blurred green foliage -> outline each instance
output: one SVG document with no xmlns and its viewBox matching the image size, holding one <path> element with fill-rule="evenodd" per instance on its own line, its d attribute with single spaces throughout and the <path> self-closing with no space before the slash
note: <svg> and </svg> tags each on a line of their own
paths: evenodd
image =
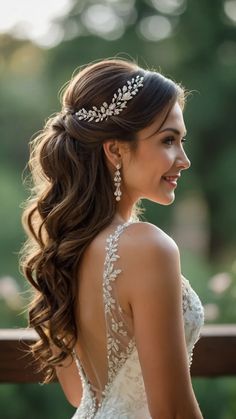
<svg viewBox="0 0 236 419">
<path fill-rule="evenodd" d="M 26 384 L 16 385 L 12 384 L 8 385 L 1 385 L 0 391 L 1 411 L 1 415 L 2 419 L 24 419 L 28 418 L 39 419 L 53 418 L 62 419 L 72 417 L 72 413 L 76 410 L 65 401 L 64 396 L 58 383 L 53 383 L 49 386 L 40 386 L 37 384 Z M 14 403 L 10 402 L 14 400 Z"/>
<path fill-rule="evenodd" d="M 20 224 L 21 211 L 20 204 L 27 195 L 22 184 L 22 174 L 28 159 L 28 142 L 32 135 L 42 127 L 46 118 L 60 109 L 59 89 L 71 76 L 75 68 L 94 60 L 114 56 L 136 59 L 141 66 L 160 69 L 192 91 L 185 113 L 185 120 L 188 132 L 186 150 L 192 162 L 192 168 L 183 178 L 177 192 L 176 203 L 170 207 L 161 207 L 145 202 L 145 218 L 155 223 L 171 234 L 174 230 L 176 207 L 192 194 L 203 197 L 207 210 L 207 239 L 204 252 L 195 252 L 187 245 L 182 248 L 182 265 L 184 274 L 188 277 L 206 307 L 208 323 L 235 323 L 236 271 L 235 263 L 236 225 L 236 185 L 235 166 L 236 144 L 235 138 L 236 44 L 235 22 L 226 12 L 226 1 L 215 0 L 213 5 L 211 0 L 189 1 L 182 0 L 170 1 L 153 0 L 87 1 L 77 0 L 69 14 L 57 20 L 57 24 L 63 30 L 64 40 L 53 48 L 45 50 L 27 40 L 18 40 L 7 34 L 0 35 L 0 94 L 1 98 L 0 119 L 1 134 L 0 153 L 1 228 L 0 303 L 0 327 L 17 327 L 26 325 L 26 314 L 22 314 L 26 301 L 26 285 L 18 270 L 17 253 L 25 237 Z M 48 386 L 24 385 L 0 385 L 1 416 L 5 419 L 24 419 L 29 416 L 37 419 L 53 417 L 60 419 L 71 417 L 73 410 L 64 399 L 58 384 Z M 205 419 L 234 419 L 236 415 L 236 378 L 214 379 L 193 378 L 193 384 Z M 99 23 L 99 18 L 104 18 L 108 7 L 118 27 L 109 33 Z M 171 28 L 170 33 L 155 41 L 161 33 L 161 24 L 165 25 L 162 29 Z M 94 18 L 98 25 L 92 25 Z M 98 6 L 104 9 L 93 9 Z"/>
</svg>

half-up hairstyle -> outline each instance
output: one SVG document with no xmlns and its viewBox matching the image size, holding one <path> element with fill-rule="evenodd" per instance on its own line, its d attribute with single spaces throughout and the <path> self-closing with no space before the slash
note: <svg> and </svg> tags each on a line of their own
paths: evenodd
<svg viewBox="0 0 236 419">
<path fill-rule="evenodd" d="M 82 70 L 68 83 L 62 98 L 62 110 L 48 120 L 39 135 L 30 142 L 30 156 L 28 164 L 31 175 L 30 196 L 23 204 L 22 223 L 28 237 L 20 252 L 20 267 L 23 274 L 33 287 L 33 297 L 29 307 L 29 326 L 34 328 L 39 336 L 39 340 L 30 347 L 34 356 L 39 362 L 40 368 L 45 374 L 45 382 L 49 382 L 54 377 L 56 365 L 60 365 L 65 358 L 71 354 L 80 332 L 77 328 L 74 315 L 78 285 L 78 269 L 83 252 L 99 232 L 111 223 L 116 211 L 116 203 L 112 175 L 108 167 L 103 148 L 103 143 L 110 138 L 127 143 L 133 153 L 137 147 L 137 132 L 151 124 L 155 118 L 165 110 L 169 111 L 177 100 L 183 108 L 184 102 L 184 91 L 180 86 L 156 72 L 144 70 L 134 63 L 116 59 L 104 60 L 88 66 Z M 80 120 L 76 114 L 81 108 L 92 109 L 95 105 L 98 109 L 105 101 L 108 105 L 116 91 L 138 75 L 143 78 L 143 85 L 135 97 L 130 100 L 120 114 L 111 116 L 99 122 L 84 120 Z M 52 350 L 52 346 L 57 349 L 56 354 Z"/>
</svg>

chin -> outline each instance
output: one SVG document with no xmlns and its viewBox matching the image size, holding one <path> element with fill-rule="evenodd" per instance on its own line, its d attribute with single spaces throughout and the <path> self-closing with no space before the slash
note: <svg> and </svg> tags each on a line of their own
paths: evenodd
<svg viewBox="0 0 236 419">
<path fill-rule="evenodd" d="M 156 203 L 160 205 L 166 206 L 170 205 L 174 202 L 175 198 L 175 194 L 174 193 L 170 195 L 164 195 L 160 196 L 154 195 L 150 196 L 152 195 L 147 196 L 144 195 L 140 198 L 138 199 L 146 199 L 152 202 Z"/>
<path fill-rule="evenodd" d="M 166 206 L 170 205 L 174 202 L 175 198 L 175 197 L 174 193 L 173 195 L 160 198 L 154 200 L 154 202 L 158 203 L 158 204 Z"/>
</svg>

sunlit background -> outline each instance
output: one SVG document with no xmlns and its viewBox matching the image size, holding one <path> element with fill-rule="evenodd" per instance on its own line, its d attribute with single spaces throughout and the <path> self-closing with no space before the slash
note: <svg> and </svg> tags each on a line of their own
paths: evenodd
<svg viewBox="0 0 236 419">
<path fill-rule="evenodd" d="M 192 162 L 191 170 L 185 173 L 177 190 L 175 203 L 169 207 L 161 207 L 145 202 L 145 218 L 167 231 L 178 242 L 181 252 L 183 272 L 199 295 L 204 305 L 206 324 L 221 323 L 236 323 L 236 257 L 235 253 L 236 237 L 236 178 L 235 174 L 236 160 L 235 117 L 236 87 L 236 1 L 210 0 L 56 0 L 39 1 L 21 0 L 9 0 L 1 5 L 0 18 L 0 127 L 1 131 L 0 154 L 0 213 L 1 217 L 0 312 L 0 328 L 10 328 L 26 326 L 26 315 L 22 313 L 26 300 L 26 285 L 18 270 L 18 252 L 25 237 L 20 222 L 21 211 L 20 204 L 27 195 L 21 177 L 28 158 L 28 143 L 32 135 L 42 127 L 46 118 L 60 109 L 59 90 L 79 66 L 98 59 L 116 56 L 136 59 L 141 66 L 158 69 L 180 82 L 191 92 L 185 113 L 185 120 L 188 132 L 186 150 Z M 46 418 L 69 419 L 74 409 L 68 405 L 57 383 L 48 386 L 26 385 L 0 385 L 1 418 L 5 419 Z M 236 378 L 204 379 L 194 378 L 193 385 L 205 419 L 236 419 Z"/>
</svg>

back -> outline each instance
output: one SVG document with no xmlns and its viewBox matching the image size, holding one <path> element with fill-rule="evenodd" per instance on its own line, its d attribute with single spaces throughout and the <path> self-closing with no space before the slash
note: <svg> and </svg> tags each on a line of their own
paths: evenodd
<svg viewBox="0 0 236 419">
<path fill-rule="evenodd" d="M 87 249 L 83 257 L 78 274 L 78 281 L 79 285 L 77 310 L 76 314 L 78 329 L 78 342 L 76 348 L 78 366 L 84 373 L 92 391 L 93 391 L 96 405 L 100 405 L 103 397 L 117 373 L 127 358 L 134 348 L 134 337 L 132 316 L 129 306 L 125 300 L 121 282 L 117 280 L 121 270 L 119 268 L 118 241 L 121 234 L 130 222 L 118 226 L 110 235 L 109 230 L 105 230 L 98 235 Z"/>
<path fill-rule="evenodd" d="M 87 249 L 83 257 L 79 272 L 79 287 L 77 311 L 78 337 L 74 355 L 82 385 L 81 403 L 73 418 L 100 418 L 145 419 L 158 417 L 163 405 L 173 413 L 177 407 L 182 414 L 184 408 L 177 405 L 185 403 L 185 413 L 180 419 L 200 418 L 197 403 L 192 392 L 189 370 L 187 363 L 191 364 L 191 354 L 203 323 L 203 309 L 198 297 L 184 278 L 179 283 L 178 260 L 176 256 L 176 247 L 171 239 L 151 224 L 143 223 L 127 228 L 132 222 L 126 222 L 112 231 L 110 227 L 99 234 Z M 173 395 L 171 388 L 181 388 L 182 396 L 175 390 Z M 125 231 L 121 240 L 119 237 Z M 167 278 L 170 272 L 171 280 Z M 178 379 L 174 378 L 176 372 Z"/>
</svg>

